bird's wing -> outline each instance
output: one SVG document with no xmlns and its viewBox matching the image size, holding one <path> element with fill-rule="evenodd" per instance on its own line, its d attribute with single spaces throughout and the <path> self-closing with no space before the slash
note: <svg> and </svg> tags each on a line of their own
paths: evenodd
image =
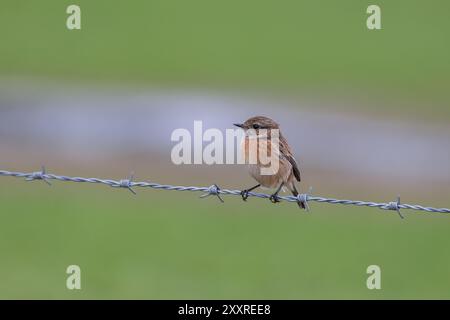
<svg viewBox="0 0 450 320">
<path fill-rule="evenodd" d="M 298 167 L 297 163 L 293 155 L 289 145 L 283 136 L 281 136 L 279 142 L 280 140 L 280 150 L 282 155 L 284 155 L 287 160 L 291 163 L 294 175 L 297 180 L 297 181 L 301 181 L 300 171 Z"/>
</svg>

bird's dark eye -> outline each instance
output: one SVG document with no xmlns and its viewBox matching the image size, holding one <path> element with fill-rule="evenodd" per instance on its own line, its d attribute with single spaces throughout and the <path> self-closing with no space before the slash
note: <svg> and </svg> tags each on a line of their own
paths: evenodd
<svg viewBox="0 0 450 320">
<path fill-rule="evenodd" d="M 255 129 L 255 130 L 260 128 L 260 125 L 258 124 L 253 124 L 253 129 Z"/>
</svg>

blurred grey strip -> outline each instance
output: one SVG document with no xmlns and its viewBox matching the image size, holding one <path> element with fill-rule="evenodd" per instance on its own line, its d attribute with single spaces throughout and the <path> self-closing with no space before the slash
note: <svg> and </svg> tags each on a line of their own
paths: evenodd
<svg viewBox="0 0 450 320">
<path fill-rule="evenodd" d="M 204 130 L 214 127 L 223 130 L 253 115 L 267 115 L 279 122 L 283 132 L 292 145 L 298 160 L 309 167 L 328 168 L 352 174 L 368 176 L 374 175 L 395 178 L 409 177 L 419 180 L 423 178 L 446 182 L 450 181 L 450 129 L 444 127 L 436 128 L 418 123 L 399 123 L 393 120 L 317 111 L 307 103 L 290 104 L 266 99 L 187 91 L 131 92 L 102 91 L 54 92 L 41 92 L 31 95 L 17 90 L 0 93 L 0 153 L 5 152 L 4 143 L 12 144 L 26 150 L 27 146 L 50 149 L 51 154 L 67 150 L 77 150 L 91 154 L 118 151 L 125 153 L 129 151 L 161 153 L 170 160 L 170 151 L 174 143 L 170 141 L 171 132 L 178 127 L 193 131 L 193 120 L 203 120 Z"/>
</svg>

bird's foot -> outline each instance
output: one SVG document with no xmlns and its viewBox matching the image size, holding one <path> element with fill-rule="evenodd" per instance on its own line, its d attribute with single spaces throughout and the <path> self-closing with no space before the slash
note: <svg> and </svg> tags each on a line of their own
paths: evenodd
<svg viewBox="0 0 450 320">
<path fill-rule="evenodd" d="M 305 211 L 309 211 L 310 210 L 306 207 L 305 202 L 299 201 L 297 201 L 298 206 L 302 209 L 307 210 Z"/>
<path fill-rule="evenodd" d="M 246 201 L 249 195 L 249 191 L 247 190 L 243 190 L 243 192 L 242 190 L 240 194 L 241 196 L 243 201 Z"/>
<path fill-rule="evenodd" d="M 269 197 L 271 198 L 269 198 L 272 203 L 276 203 L 280 202 L 280 201 L 277 194 L 274 194 Z"/>
</svg>

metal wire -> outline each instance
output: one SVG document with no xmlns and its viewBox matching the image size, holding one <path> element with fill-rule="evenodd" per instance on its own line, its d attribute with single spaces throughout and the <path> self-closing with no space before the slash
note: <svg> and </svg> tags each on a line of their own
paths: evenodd
<svg viewBox="0 0 450 320">
<path fill-rule="evenodd" d="M 221 189 L 215 184 L 208 187 L 184 186 L 167 185 L 151 182 L 135 182 L 132 175 L 126 179 L 118 180 L 94 178 L 72 177 L 47 173 L 44 167 L 40 171 L 28 173 L 0 170 L 0 176 L 6 176 L 20 178 L 24 178 L 28 181 L 42 180 L 51 186 L 50 180 L 55 180 L 67 182 L 90 183 L 95 183 L 108 185 L 112 187 L 127 189 L 134 194 L 137 194 L 133 188 L 137 187 L 176 191 L 205 192 L 201 197 L 202 198 L 212 195 L 217 196 L 220 201 L 223 202 L 221 195 L 228 195 L 241 196 L 242 190 L 237 190 Z M 442 208 L 425 207 L 420 205 L 401 204 L 399 196 L 396 201 L 381 203 L 367 201 L 349 200 L 345 200 L 315 196 L 311 195 L 311 189 L 310 193 L 300 194 L 297 196 L 278 196 L 277 199 L 289 202 L 299 202 L 304 203 L 307 210 L 309 210 L 308 202 L 314 202 L 345 205 L 364 206 L 386 210 L 392 210 L 397 212 L 402 219 L 403 217 L 399 209 L 406 209 L 423 211 L 431 213 L 450 213 L 450 209 Z M 271 195 L 263 193 L 248 192 L 248 196 L 266 199 L 270 199 Z"/>
</svg>

